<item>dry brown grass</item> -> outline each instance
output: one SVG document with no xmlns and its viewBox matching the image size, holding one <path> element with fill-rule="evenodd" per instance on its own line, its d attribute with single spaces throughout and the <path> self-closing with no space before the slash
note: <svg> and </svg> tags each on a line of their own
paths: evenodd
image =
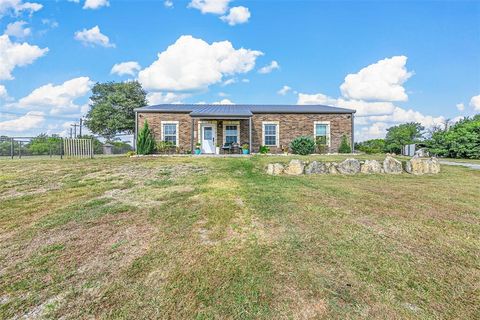
<svg viewBox="0 0 480 320">
<path fill-rule="evenodd" d="M 427 319 L 431 318 L 462 319 L 479 318 L 480 292 L 480 223 L 479 198 L 480 172 L 458 167 L 443 167 L 440 175 L 419 177 L 404 175 L 394 177 L 385 175 L 274 177 L 263 174 L 265 163 L 273 161 L 289 161 L 284 157 L 274 158 L 262 157 L 235 159 L 195 158 L 165 158 L 151 159 L 112 158 L 91 160 L 0 161 L 0 318 L 26 317 L 31 318 L 215 318 L 238 319 L 258 318 L 297 319 Z"/>
</svg>

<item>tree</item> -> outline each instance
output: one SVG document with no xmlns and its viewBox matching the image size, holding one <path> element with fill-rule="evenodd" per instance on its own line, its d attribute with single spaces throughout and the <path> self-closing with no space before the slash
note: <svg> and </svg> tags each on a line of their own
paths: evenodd
<svg viewBox="0 0 480 320">
<path fill-rule="evenodd" d="M 385 149 L 389 152 L 400 153 L 403 146 L 409 144 L 418 143 L 422 137 L 424 128 L 420 123 L 411 122 L 411 123 L 402 124 L 388 128 L 385 140 Z"/>
<path fill-rule="evenodd" d="M 437 130 L 433 132 L 431 138 L 427 141 L 427 145 L 430 152 L 439 156 L 455 158 L 461 158 L 480 159 L 480 114 L 478 114 L 471 118 L 466 118 L 452 125 L 447 130 Z"/>
<path fill-rule="evenodd" d="M 40 134 L 29 142 L 26 147 L 31 154 L 34 155 L 60 154 L 61 150 L 61 145 L 62 141 L 60 137 L 56 135 L 49 136 L 46 134 Z"/>
<path fill-rule="evenodd" d="M 86 116 L 85 124 L 94 134 L 98 134 L 104 137 L 108 140 L 112 138 L 117 134 L 122 133 L 130 134 L 134 132 L 135 126 L 135 116 L 134 109 L 145 106 L 147 104 L 145 92 L 138 81 L 118 83 L 113 82 L 101 83 L 96 83 L 92 89 L 90 109 Z"/>
<path fill-rule="evenodd" d="M 385 140 L 383 139 L 370 139 L 372 140 L 367 140 L 362 142 L 356 143 L 356 148 L 354 149 L 364 152 L 368 154 L 382 153 L 385 152 Z"/>
<path fill-rule="evenodd" d="M 341 153 L 351 153 L 352 151 L 351 147 L 348 141 L 346 136 L 344 135 L 343 134 L 340 146 L 338 152 Z"/>
<path fill-rule="evenodd" d="M 148 123 L 149 122 L 145 121 L 143 128 L 140 130 L 137 141 L 137 152 L 138 154 L 142 154 L 144 155 L 153 153 L 155 150 L 155 140 L 152 133 L 149 128 Z"/>
</svg>

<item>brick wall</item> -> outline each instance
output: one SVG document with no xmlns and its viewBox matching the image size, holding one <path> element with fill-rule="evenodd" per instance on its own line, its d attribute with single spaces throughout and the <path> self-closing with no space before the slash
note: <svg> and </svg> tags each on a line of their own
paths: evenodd
<svg viewBox="0 0 480 320">
<path fill-rule="evenodd" d="M 254 114 L 252 118 L 253 122 L 252 130 L 253 142 L 253 152 L 258 152 L 259 148 L 262 143 L 262 121 L 278 121 L 280 134 L 279 141 L 279 145 L 289 145 L 294 138 L 301 136 L 313 136 L 314 132 L 314 121 L 330 121 L 330 135 L 331 139 L 329 152 L 337 152 L 343 135 L 346 135 L 349 142 L 351 141 L 351 114 Z M 270 147 L 271 153 L 281 152 L 280 148 Z"/>
<path fill-rule="evenodd" d="M 289 145 L 292 140 L 299 136 L 313 136 L 315 121 L 330 121 L 330 126 L 331 146 L 329 152 L 337 152 L 343 135 L 347 136 L 349 143 L 351 140 L 351 114 L 254 114 L 252 118 L 252 128 L 253 152 L 258 152 L 259 148 L 262 143 L 262 121 L 278 121 L 280 134 L 279 145 Z M 188 114 L 176 113 L 138 113 L 139 131 L 146 119 L 157 140 L 161 140 L 161 121 L 179 121 L 179 143 L 182 150 L 190 150 L 191 146 L 191 133 L 192 119 Z M 248 120 L 240 120 L 240 144 L 248 143 L 249 139 L 249 135 Z M 217 120 L 217 139 L 216 143 L 223 144 L 223 124 L 222 120 Z M 198 120 L 195 120 L 194 130 L 195 142 L 198 140 Z M 271 152 L 281 152 L 281 148 L 270 147 Z"/>
</svg>

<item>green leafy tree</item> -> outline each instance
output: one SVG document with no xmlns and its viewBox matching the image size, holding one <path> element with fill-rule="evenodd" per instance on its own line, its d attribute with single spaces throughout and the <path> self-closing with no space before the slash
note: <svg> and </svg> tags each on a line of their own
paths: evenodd
<svg viewBox="0 0 480 320">
<path fill-rule="evenodd" d="M 41 155 L 56 154 L 60 154 L 61 150 L 61 141 L 62 141 L 60 137 L 56 135 L 49 136 L 46 134 L 41 134 L 31 140 L 26 146 L 27 150 L 33 155 Z"/>
<path fill-rule="evenodd" d="M 368 140 L 361 142 L 355 144 L 355 149 L 366 153 L 369 154 L 384 153 L 386 144 L 384 139 L 370 139 L 372 140 Z"/>
<path fill-rule="evenodd" d="M 340 146 L 338 152 L 341 153 L 351 153 L 352 151 L 351 147 L 348 141 L 346 136 L 344 135 L 343 134 Z"/>
<path fill-rule="evenodd" d="M 155 150 L 155 141 L 152 133 L 148 125 L 148 121 L 145 121 L 144 125 L 140 131 L 138 136 L 137 143 L 137 153 L 140 154 L 146 155 L 147 154 L 152 154 Z"/>
<path fill-rule="evenodd" d="M 439 156 L 455 158 L 461 158 L 480 159 L 480 113 L 471 118 L 466 118 L 443 130 L 438 129 L 432 133 L 431 137 L 426 143 L 430 152 Z"/>
<path fill-rule="evenodd" d="M 119 83 L 111 82 L 95 84 L 92 90 L 90 109 L 86 116 L 85 124 L 93 133 L 103 136 L 108 140 L 113 138 L 116 134 L 123 133 L 130 134 L 134 132 L 135 126 L 135 116 L 134 109 L 147 105 L 146 94 L 138 81 L 133 81 Z"/>
<path fill-rule="evenodd" d="M 419 123 L 412 122 L 408 123 L 402 124 L 388 128 L 385 140 L 385 150 L 388 152 L 400 153 L 403 146 L 409 144 L 418 143 L 421 139 L 423 135 L 424 127 Z"/>
</svg>

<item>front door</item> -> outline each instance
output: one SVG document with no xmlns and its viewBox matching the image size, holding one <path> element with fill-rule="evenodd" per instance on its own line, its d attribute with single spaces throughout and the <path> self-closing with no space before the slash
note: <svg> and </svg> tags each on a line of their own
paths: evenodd
<svg viewBox="0 0 480 320">
<path fill-rule="evenodd" d="M 212 125 L 203 125 L 202 128 L 202 143 L 201 141 L 202 147 L 202 153 L 215 153 L 215 137 L 214 126 Z"/>
</svg>

